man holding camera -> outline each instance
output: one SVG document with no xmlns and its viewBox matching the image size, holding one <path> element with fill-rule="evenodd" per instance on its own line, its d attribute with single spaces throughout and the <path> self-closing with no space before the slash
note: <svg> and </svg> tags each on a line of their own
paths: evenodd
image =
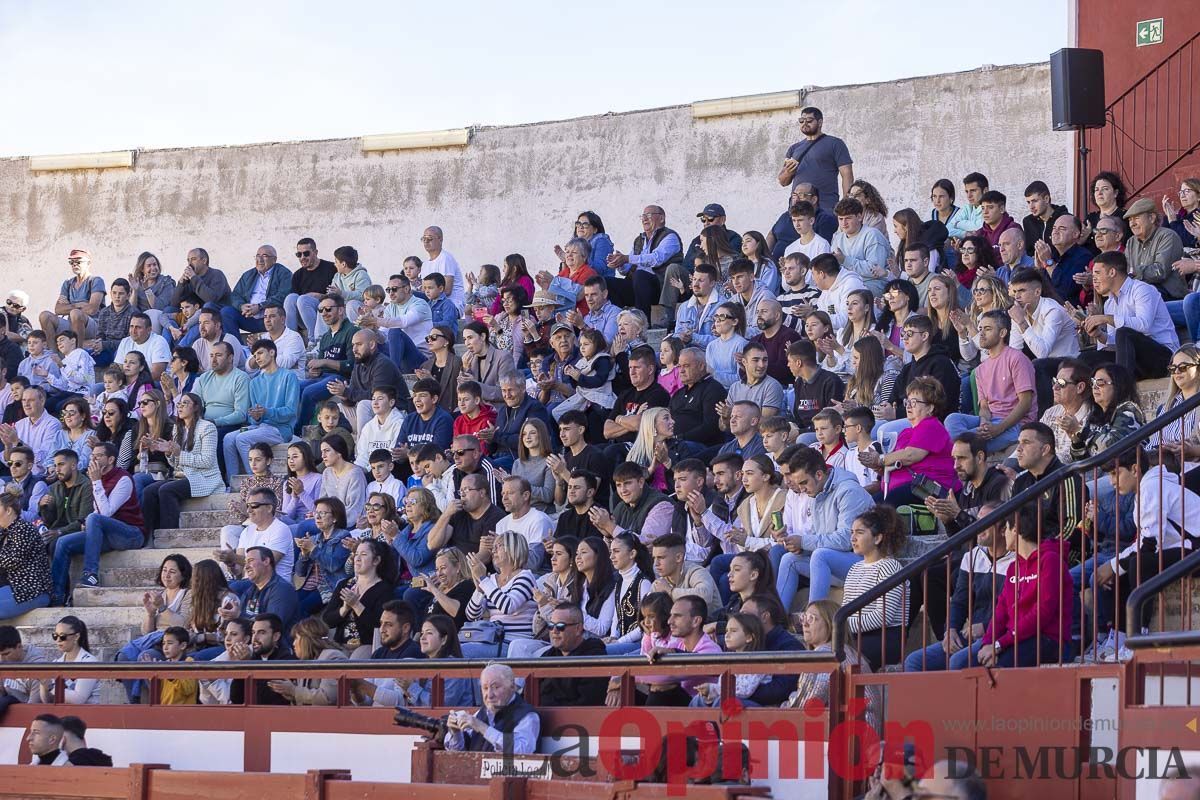
<svg viewBox="0 0 1200 800">
<path fill-rule="evenodd" d="M 484 705 L 477 713 L 462 710 L 450 712 L 447 721 L 448 730 L 444 739 L 445 749 L 453 751 L 500 752 L 507 756 L 536 753 L 540 734 L 540 720 L 537 710 L 516 692 L 515 674 L 507 665 L 491 664 L 482 671 L 480 682 Z"/>
</svg>

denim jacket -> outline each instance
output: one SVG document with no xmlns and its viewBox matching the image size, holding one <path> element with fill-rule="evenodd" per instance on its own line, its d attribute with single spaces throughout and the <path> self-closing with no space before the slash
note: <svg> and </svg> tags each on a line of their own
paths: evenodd
<svg viewBox="0 0 1200 800">
<path fill-rule="evenodd" d="M 342 542 L 350 535 L 350 531 L 343 529 L 337 529 L 327 538 L 320 536 L 314 537 L 315 547 L 309 555 L 302 555 L 297 561 L 296 570 L 299 575 L 306 576 L 310 573 L 314 563 L 319 565 L 322 581 L 321 594 L 332 593 L 337 584 L 345 578 L 345 564 L 351 553 Z"/>
<path fill-rule="evenodd" d="M 403 528 L 395 538 L 392 544 L 397 553 L 413 576 L 429 572 L 433 568 L 435 561 L 435 554 L 428 548 L 428 534 L 434 524 L 432 520 L 427 520 L 415 532 L 410 524 Z"/>
</svg>

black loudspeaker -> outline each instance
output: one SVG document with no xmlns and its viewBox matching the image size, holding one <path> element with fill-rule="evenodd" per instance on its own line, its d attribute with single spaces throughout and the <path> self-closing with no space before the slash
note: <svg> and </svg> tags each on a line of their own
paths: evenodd
<svg viewBox="0 0 1200 800">
<path fill-rule="evenodd" d="M 1052 128 L 1057 131 L 1084 128 L 1099 128 L 1105 126 L 1105 85 L 1103 59 L 1103 52 L 1099 50 L 1078 48 L 1064 48 L 1053 53 L 1050 58 L 1052 102 Z"/>
</svg>

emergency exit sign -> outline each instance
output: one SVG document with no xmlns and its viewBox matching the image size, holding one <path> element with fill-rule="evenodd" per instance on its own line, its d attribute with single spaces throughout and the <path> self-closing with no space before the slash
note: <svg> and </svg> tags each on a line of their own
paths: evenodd
<svg viewBox="0 0 1200 800">
<path fill-rule="evenodd" d="M 1154 19 L 1137 22 L 1136 29 L 1136 46 L 1138 47 L 1159 44 L 1163 43 L 1164 33 L 1164 22 L 1163 18 Z"/>
</svg>

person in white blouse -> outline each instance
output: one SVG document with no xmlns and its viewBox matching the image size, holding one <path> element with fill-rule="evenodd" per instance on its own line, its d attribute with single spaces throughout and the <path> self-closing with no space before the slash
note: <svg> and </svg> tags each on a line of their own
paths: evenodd
<svg viewBox="0 0 1200 800">
<path fill-rule="evenodd" d="M 641 600 L 652 592 L 653 567 L 650 553 L 645 544 L 634 534 L 626 532 L 613 538 L 610 547 L 610 559 L 617 576 L 617 586 L 610 599 L 614 609 L 611 626 L 604 640 L 608 655 L 628 654 L 639 650 L 643 632 L 641 621 Z"/>
<path fill-rule="evenodd" d="M 1007 310 L 1014 327 L 1019 331 L 1024 345 L 1033 355 L 1037 389 L 1038 408 L 1048 408 L 1052 403 L 1051 376 L 1057 371 L 1060 359 L 1079 357 L 1080 347 L 1077 326 L 1064 306 L 1053 300 L 1053 288 L 1043 271 L 1024 267 L 1016 271 L 1010 278 L 1009 291 L 1014 302 Z"/>
<path fill-rule="evenodd" d="M 1174 454 L 1165 453 L 1162 465 L 1149 465 L 1149 459 L 1140 447 L 1119 456 L 1109 477 L 1119 494 L 1136 493 L 1135 514 L 1136 540 L 1114 554 L 1101 550 L 1091 583 L 1094 598 L 1085 599 L 1084 606 L 1097 616 L 1099 628 L 1103 632 L 1112 622 L 1115 589 L 1123 599 L 1135 588 L 1193 551 L 1192 541 L 1182 534 L 1200 530 L 1200 496 L 1180 485 L 1179 469 Z M 1143 607 L 1139 627 L 1144 631 L 1150 623 L 1151 603 Z M 1072 579 L 1080 577 L 1073 572 Z"/>
<path fill-rule="evenodd" d="M 56 625 L 52 637 L 60 653 L 55 663 L 77 662 L 81 663 L 98 661 L 89 651 L 88 631 L 85 623 L 77 617 L 69 615 L 60 619 Z M 62 700 L 69 704 L 98 704 L 100 700 L 100 683 L 99 679 L 81 678 L 65 678 L 62 690 Z M 53 678 L 39 681 L 30 694 L 30 702 L 39 703 L 54 703 L 56 692 L 56 682 Z"/>
</svg>

